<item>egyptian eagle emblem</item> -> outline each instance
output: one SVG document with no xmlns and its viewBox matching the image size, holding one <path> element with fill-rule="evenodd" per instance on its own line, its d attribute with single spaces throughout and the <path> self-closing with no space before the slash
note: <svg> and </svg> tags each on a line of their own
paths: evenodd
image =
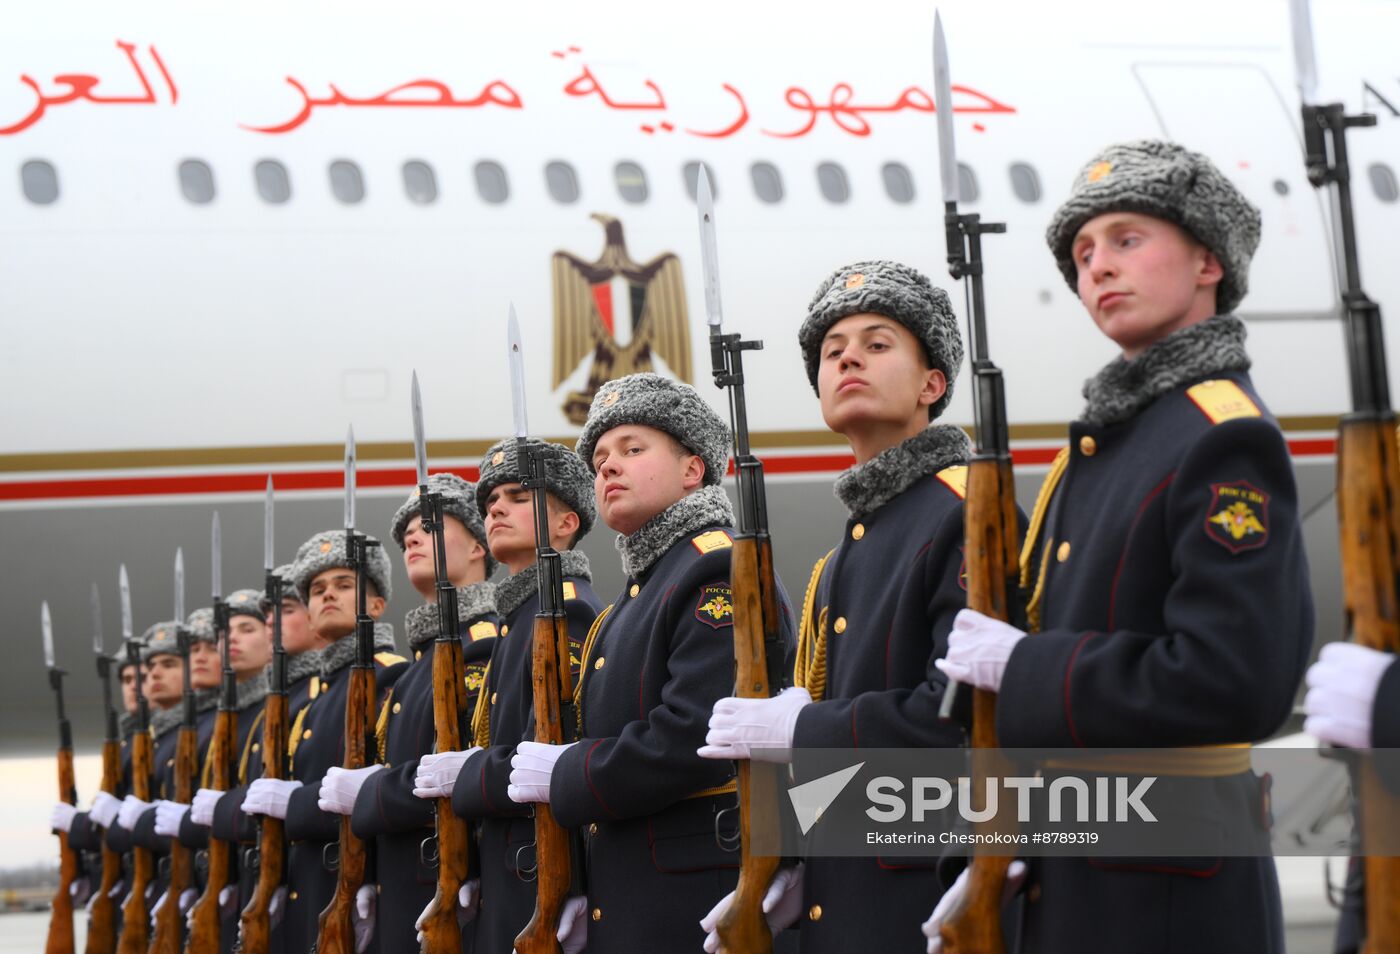
<svg viewBox="0 0 1400 954">
<path fill-rule="evenodd" d="M 572 423 L 582 425 L 597 389 L 605 382 L 634 373 L 655 370 L 653 358 L 660 358 L 673 375 L 691 384 L 691 342 L 681 262 L 675 254 L 667 251 L 642 264 L 632 260 L 625 245 L 622 223 L 612 216 L 596 213 L 590 216 L 605 228 L 605 245 L 600 257 L 591 263 L 561 249 L 552 256 L 554 319 L 553 387 L 557 388 L 570 377 L 591 352 L 592 362 L 584 389 L 569 392 L 561 409 Z"/>
</svg>

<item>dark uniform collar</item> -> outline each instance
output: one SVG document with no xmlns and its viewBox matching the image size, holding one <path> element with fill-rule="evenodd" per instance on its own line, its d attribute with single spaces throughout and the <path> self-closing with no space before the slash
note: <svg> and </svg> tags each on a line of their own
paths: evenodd
<svg viewBox="0 0 1400 954">
<path fill-rule="evenodd" d="M 184 711 L 183 699 L 170 708 L 161 710 L 153 710 L 150 714 L 149 724 L 153 735 L 158 737 L 181 724 Z M 194 694 L 196 712 L 201 713 L 214 708 L 218 703 L 219 691 L 217 687 L 196 690 Z"/>
<path fill-rule="evenodd" d="M 242 711 L 262 702 L 270 691 L 270 683 L 267 671 L 263 670 L 236 686 L 236 702 L 235 707 L 237 711 Z"/>
<path fill-rule="evenodd" d="M 618 535 L 616 545 L 621 554 L 624 573 L 629 577 L 639 577 L 679 540 L 705 527 L 718 526 L 734 526 L 734 514 L 726 492 L 720 486 L 707 486 L 693 492 L 654 517 L 630 536 Z"/>
<path fill-rule="evenodd" d="M 495 614 L 497 606 L 497 587 L 494 583 L 483 581 L 457 588 L 457 598 L 458 620 L 463 623 L 472 622 L 485 615 Z M 440 632 L 438 607 L 436 603 L 425 603 L 409 611 L 405 617 L 405 630 L 410 649 L 417 649 L 437 638 Z"/>
<path fill-rule="evenodd" d="M 527 568 L 504 579 L 496 585 L 496 608 L 502 616 L 507 617 L 523 604 L 537 589 L 538 563 L 531 563 Z M 578 550 L 567 550 L 560 552 L 561 576 L 579 578 L 591 582 L 591 568 L 586 554 Z"/>
<path fill-rule="evenodd" d="M 315 649 L 288 656 L 286 660 L 286 680 L 289 685 L 294 684 L 313 675 L 319 675 L 321 650 Z"/>
<path fill-rule="evenodd" d="M 1183 385 L 1228 373 L 1248 370 L 1251 364 L 1244 347 L 1246 328 L 1240 320 L 1232 315 L 1216 316 L 1171 334 L 1150 346 L 1134 359 L 1116 358 L 1085 383 L 1083 393 L 1087 403 L 1080 420 L 1090 425 L 1105 426 L 1126 421 L 1162 395 Z"/>
<path fill-rule="evenodd" d="M 328 680 L 336 673 L 354 662 L 356 649 L 355 633 L 353 631 L 320 651 L 320 675 L 323 680 Z M 393 625 L 377 620 L 374 624 L 373 649 L 377 652 L 395 650 Z"/>
<path fill-rule="evenodd" d="M 835 480 L 834 492 L 853 518 L 859 518 L 875 511 L 905 491 L 917 481 L 951 466 L 967 463 L 970 451 L 970 442 L 965 432 L 953 425 L 933 425 L 893 447 L 886 449 L 864 463 L 851 467 Z"/>
</svg>

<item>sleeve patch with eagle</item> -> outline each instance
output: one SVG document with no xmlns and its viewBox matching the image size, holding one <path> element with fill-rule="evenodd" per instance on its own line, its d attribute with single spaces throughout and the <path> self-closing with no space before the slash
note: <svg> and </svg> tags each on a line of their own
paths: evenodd
<svg viewBox="0 0 1400 954">
<path fill-rule="evenodd" d="M 1263 547 L 1268 540 L 1269 532 L 1268 508 L 1269 496 L 1246 481 L 1211 485 L 1212 499 L 1207 511 L 1204 527 L 1207 536 L 1234 554 Z"/>
<path fill-rule="evenodd" d="M 713 584 L 702 587 L 694 615 L 697 620 L 714 629 L 732 625 L 733 617 L 732 591 L 728 585 Z"/>
</svg>

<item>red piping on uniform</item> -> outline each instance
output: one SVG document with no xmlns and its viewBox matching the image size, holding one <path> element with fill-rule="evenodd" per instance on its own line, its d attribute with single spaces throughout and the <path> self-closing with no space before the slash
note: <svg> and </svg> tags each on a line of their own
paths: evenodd
<svg viewBox="0 0 1400 954">
<path fill-rule="evenodd" d="M 586 755 L 584 768 L 585 778 L 595 799 L 604 810 L 613 818 L 618 818 L 617 814 L 607 804 L 594 784 L 591 777 L 591 757 L 604 740 L 599 739 L 591 746 Z"/>
<path fill-rule="evenodd" d="M 1091 631 L 1084 634 L 1076 645 L 1066 666 L 1063 684 L 1063 701 L 1066 720 L 1072 740 L 1076 747 L 1084 748 L 1084 744 L 1077 732 L 1072 715 L 1070 689 L 1072 669 L 1083 646 L 1089 639 L 1100 634 Z"/>
<path fill-rule="evenodd" d="M 1125 565 L 1129 547 L 1137 526 L 1151 501 L 1157 496 L 1171 483 L 1175 475 L 1174 470 L 1148 493 L 1139 506 L 1126 536 L 1111 586 L 1106 626 L 1109 631 L 1115 630 L 1116 591 Z"/>
</svg>

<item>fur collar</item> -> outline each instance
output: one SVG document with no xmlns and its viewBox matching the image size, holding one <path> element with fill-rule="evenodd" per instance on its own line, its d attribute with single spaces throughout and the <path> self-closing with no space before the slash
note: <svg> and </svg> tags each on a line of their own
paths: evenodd
<svg viewBox="0 0 1400 954">
<path fill-rule="evenodd" d="M 137 719 L 135 713 L 124 712 L 118 713 L 118 738 L 124 739 L 134 734 L 136 727 Z"/>
<path fill-rule="evenodd" d="M 173 707 L 161 710 L 153 710 L 150 714 L 149 722 L 153 735 L 157 738 L 181 724 L 184 711 L 183 696 Z M 196 690 L 194 694 L 196 713 L 202 713 L 217 707 L 220 689 L 214 688 Z"/>
<path fill-rule="evenodd" d="M 618 535 L 616 545 L 621 554 L 624 573 L 629 577 L 640 576 L 681 539 L 705 527 L 734 525 L 734 513 L 727 495 L 721 486 L 707 486 L 692 492 L 654 517 L 630 536 Z"/>
<path fill-rule="evenodd" d="M 901 494 L 920 479 L 931 476 L 950 466 L 966 464 L 972 447 L 965 432 L 953 425 L 931 425 L 920 433 L 880 453 L 868 461 L 854 466 L 838 477 L 834 487 L 835 494 L 855 519 L 872 513 Z"/>
<path fill-rule="evenodd" d="M 527 568 L 506 578 L 496 585 L 496 602 L 498 611 L 504 617 L 508 616 L 523 604 L 532 594 L 537 593 L 538 563 L 531 563 Z M 586 554 L 579 550 L 568 550 L 560 552 L 561 576 L 566 579 L 570 577 L 591 581 L 591 568 Z"/>
<path fill-rule="evenodd" d="M 1134 359 L 1116 358 L 1085 383 L 1083 393 L 1087 403 L 1080 420 L 1090 425 L 1105 426 L 1127 421 L 1162 395 L 1183 385 L 1208 379 L 1225 373 L 1248 370 L 1251 364 L 1244 347 L 1246 328 L 1233 314 L 1214 317 L 1175 332 L 1150 346 Z"/>
<path fill-rule="evenodd" d="M 236 698 L 235 709 L 240 712 L 262 702 L 270 691 L 270 683 L 267 671 L 263 670 L 243 682 L 236 684 Z"/>
<path fill-rule="evenodd" d="M 497 605 L 496 584 L 484 581 L 457 588 L 458 621 L 462 623 L 472 622 L 486 615 L 495 614 Z M 438 605 L 434 602 L 423 604 L 410 610 L 405 617 L 405 627 L 409 648 L 416 649 L 438 638 L 440 629 Z"/>
<path fill-rule="evenodd" d="M 320 675 L 323 680 L 328 680 L 336 673 L 355 662 L 356 638 L 353 631 L 320 651 Z M 373 647 L 375 652 L 395 650 L 393 625 L 376 620 L 374 626 Z"/>
<path fill-rule="evenodd" d="M 320 672 L 320 664 L 321 650 L 314 649 L 297 654 L 287 656 L 285 663 L 285 675 L 288 686 L 292 685 Z"/>
</svg>

